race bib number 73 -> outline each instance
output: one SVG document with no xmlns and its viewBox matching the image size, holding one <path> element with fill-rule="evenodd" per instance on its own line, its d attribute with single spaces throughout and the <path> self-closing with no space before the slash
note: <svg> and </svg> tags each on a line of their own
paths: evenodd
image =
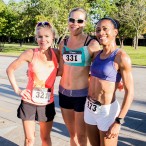
<svg viewBox="0 0 146 146">
<path fill-rule="evenodd" d="M 87 98 L 86 105 L 90 112 L 92 112 L 96 114 L 100 112 L 101 108 L 101 105 L 97 104 L 93 102 Z"/>
</svg>

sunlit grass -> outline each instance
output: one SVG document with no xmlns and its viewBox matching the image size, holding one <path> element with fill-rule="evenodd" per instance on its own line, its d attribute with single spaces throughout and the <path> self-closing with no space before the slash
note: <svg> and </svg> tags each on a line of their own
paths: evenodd
<svg viewBox="0 0 146 146">
<path fill-rule="evenodd" d="M 146 47 L 139 46 L 137 50 L 136 51 L 133 47 L 129 46 L 124 46 L 124 48 L 123 48 L 130 57 L 132 62 L 132 65 L 137 65 L 146 66 Z"/>
<path fill-rule="evenodd" d="M 133 66 L 134 65 L 137 65 L 146 66 L 146 47 L 139 46 L 137 50 L 136 51 L 133 47 L 129 46 L 124 46 L 124 48 L 123 48 L 127 53 L 130 57 L 132 61 Z M 21 44 L 6 44 L 5 43 L 3 52 L 0 52 L 0 55 L 6 55 L 17 56 L 19 55 L 24 51 L 30 48 L 33 48 L 38 47 L 34 44 L 23 44 L 21 48 L 20 45 Z"/>
<path fill-rule="evenodd" d="M 1 53 L 0 51 L 0 55 L 4 55 L 17 56 L 19 55 L 24 51 L 28 49 L 38 47 L 34 44 L 23 44 L 21 48 L 20 44 L 5 44 L 4 47 L 3 51 Z"/>
</svg>

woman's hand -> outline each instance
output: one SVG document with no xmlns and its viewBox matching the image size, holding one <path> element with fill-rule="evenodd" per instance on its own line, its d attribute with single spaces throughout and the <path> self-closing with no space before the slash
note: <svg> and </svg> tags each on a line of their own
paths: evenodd
<svg viewBox="0 0 146 146">
<path fill-rule="evenodd" d="M 123 91 L 124 90 L 124 86 L 122 81 L 121 80 L 118 84 L 118 87 L 119 91 Z"/>
<path fill-rule="evenodd" d="M 117 137 L 119 134 L 120 129 L 121 125 L 115 122 L 114 122 L 106 133 L 106 138 L 109 139 Z"/>
<path fill-rule="evenodd" d="M 18 95 L 24 97 L 22 98 L 27 99 L 31 100 L 31 97 L 30 92 L 31 94 L 30 90 L 26 89 L 22 90 L 18 93 Z"/>
</svg>

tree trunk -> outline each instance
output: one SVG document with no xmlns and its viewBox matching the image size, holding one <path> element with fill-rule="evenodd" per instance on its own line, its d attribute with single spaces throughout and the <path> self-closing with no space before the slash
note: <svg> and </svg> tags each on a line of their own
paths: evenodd
<svg viewBox="0 0 146 146">
<path fill-rule="evenodd" d="M 120 45 L 121 49 L 123 49 L 124 43 L 124 39 L 122 39 L 121 42 L 121 47 Z"/>
<path fill-rule="evenodd" d="M 121 50 L 122 49 L 124 45 L 124 39 L 125 38 L 121 37 L 119 38 L 120 46 Z"/>
<path fill-rule="evenodd" d="M 121 39 L 119 37 L 120 47 L 121 45 Z"/>
<path fill-rule="evenodd" d="M 8 43 L 11 43 L 11 37 L 8 37 Z"/>
<path fill-rule="evenodd" d="M 2 42 L 0 42 L 0 51 L 1 53 L 4 49 L 4 43 Z"/>
<path fill-rule="evenodd" d="M 23 42 L 23 38 L 22 40 L 20 37 L 19 42 L 20 47 L 22 47 Z"/>
<path fill-rule="evenodd" d="M 132 45 L 135 49 L 136 45 L 136 36 L 134 36 Z"/>
<path fill-rule="evenodd" d="M 135 41 L 135 49 L 138 49 L 138 31 L 136 32 Z"/>
</svg>

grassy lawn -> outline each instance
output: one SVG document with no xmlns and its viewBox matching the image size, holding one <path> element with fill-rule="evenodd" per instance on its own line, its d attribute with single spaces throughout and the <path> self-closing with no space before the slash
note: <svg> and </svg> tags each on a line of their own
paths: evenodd
<svg viewBox="0 0 146 146">
<path fill-rule="evenodd" d="M 132 65 L 135 65 L 146 66 L 146 47 L 142 46 L 139 46 L 137 50 L 136 51 L 133 47 L 129 46 L 124 46 L 124 48 L 123 48 L 130 57 L 132 61 Z"/>
<path fill-rule="evenodd" d="M 3 52 L 0 52 L 0 55 L 4 55 L 17 56 L 19 55 L 24 51 L 30 48 L 33 48 L 38 47 L 34 44 L 30 45 L 32 44 L 23 44 L 21 48 L 20 45 L 21 44 L 6 44 L 5 43 Z"/>
<path fill-rule="evenodd" d="M 124 48 L 123 48 L 127 53 L 130 57 L 132 61 L 132 64 L 135 65 L 146 66 L 146 47 L 143 47 L 139 46 L 139 47 L 136 51 L 133 47 L 129 46 L 124 46 Z M 38 47 L 33 44 L 31 45 L 23 44 L 21 48 L 19 44 L 5 44 L 4 47 L 4 51 L 2 52 L 0 52 L 0 55 L 6 55 L 17 56 L 24 51 L 30 48 L 33 48 Z"/>
</svg>

